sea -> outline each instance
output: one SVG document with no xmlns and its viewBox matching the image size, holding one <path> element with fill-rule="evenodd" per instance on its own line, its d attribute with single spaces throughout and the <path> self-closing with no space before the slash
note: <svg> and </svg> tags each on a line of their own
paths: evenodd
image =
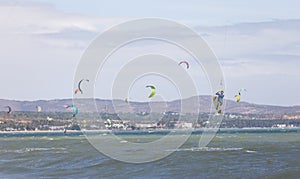
<svg viewBox="0 0 300 179">
<path fill-rule="evenodd" d="M 161 159 L 155 161 L 136 164 L 119 161 L 111 158 L 101 153 L 90 144 L 83 133 L 70 131 L 66 133 L 60 132 L 4 132 L 0 133 L 0 178 L 296 178 L 300 178 L 300 128 L 292 129 L 221 129 L 206 147 L 198 147 L 199 141 L 202 133 L 197 131 L 193 132 L 185 143 L 180 148 L 176 149 L 169 155 Z M 124 138 L 149 140 L 155 140 L 166 133 L 157 131 L 147 132 L 143 131 L 129 132 L 124 131 L 116 133 Z M 131 156 L 134 157 L 136 151 L 132 150 Z"/>
</svg>

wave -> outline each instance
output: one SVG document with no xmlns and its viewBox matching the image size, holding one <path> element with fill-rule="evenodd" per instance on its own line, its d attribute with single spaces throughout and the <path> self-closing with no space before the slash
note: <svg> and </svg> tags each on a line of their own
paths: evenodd
<svg viewBox="0 0 300 179">
<path fill-rule="evenodd" d="M 244 149 L 242 148 L 220 148 L 204 147 L 195 147 L 191 148 L 187 148 L 171 149 L 165 151 L 173 151 L 177 152 L 186 151 L 197 151 L 195 152 L 202 151 L 206 152 L 209 151 L 236 151 Z"/>
<path fill-rule="evenodd" d="M 6 149 L 0 150 L 0 153 L 22 153 L 43 151 L 64 151 L 67 149 L 65 148 L 60 148 L 53 147 L 49 148 L 31 148 L 15 149 L 16 150 L 12 149 Z"/>
</svg>

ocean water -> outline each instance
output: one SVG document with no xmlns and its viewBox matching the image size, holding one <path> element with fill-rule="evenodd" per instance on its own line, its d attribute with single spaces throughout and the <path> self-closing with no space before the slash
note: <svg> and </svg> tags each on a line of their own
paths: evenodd
<svg viewBox="0 0 300 179">
<path fill-rule="evenodd" d="M 62 133 L 36 133 L 0 134 L 0 178 L 300 178 L 300 134 L 299 130 L 286 131 L 287 130 L 272 131 L 259 129 L 250 131 L 234 130 L 222 131 L 217 134 L 213 140 L 207 147 L 199 148 L 198 145 L 201 133 L 194 133 L 182 147 L 178 149 L 169 149 L 174 151 L 171 155 L 157 161 L 139 164 L 134 164 L 122 162 L 109 158 L 98 151 L 91 145 L 81 133 L 68 133 L 65 135 Z M 121 134 L 123 138 L 150 140 L 158 139 L 161 134 L 140 132 L 142 133 L 127 133 Z"/>
</svg>

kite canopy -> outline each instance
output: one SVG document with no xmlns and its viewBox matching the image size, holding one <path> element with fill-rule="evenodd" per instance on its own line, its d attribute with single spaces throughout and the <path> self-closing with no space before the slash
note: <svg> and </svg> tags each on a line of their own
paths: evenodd
<svg viewBox="0 0 300 179">
<path fill-rule="evenodd" d="M 10 114 L 12 112 L 12 108 L 9 106 L 5 106 L 5 108 L 8 108 L 7 114 Z"/>
<path fill-rule="evenodd" d="M 65 108 L 72 108 L 73 112 L 73 117 L 77 117 L 76 116 L 78 113 L 78 108 L 74 105 L 69 105 Z"/>
<path fill-rule="evenodd" d="M 244 88 L 240 88 L 238 91 L 238 94 L 241 95 L 241 92 L 246 92 L 248 91 Z"/>
<path fill-rule="evenodd" d="M 151 92 L 149 96 L 148 97 L 148 98 L 152 98 L 156 93 L 156 88 L 155 87 L 151 85 L 148 85 L 145 87 L 150 88 L 151 88 Z"/>
<path fill-rule="evenodd" d="M 83 90 L 81 88 L 81 83 L 84 81 L 89 82 L 89 80 L 87 79 L 83 79 L 81 80 L 80 80 L 78 84 L 78 88 L 75 90 L 75 94 L 77 94 L 79 91 L 82 95 L 83 94 Z"/>
<path fill-rule="evenodd" d="M 79 92 L 81 92 L 80 89 L 77 88 L 75 91 L 75 95 L 76 94 Z"/>
<path fill-rule="evenodd" d="M 37 112 L 41 112 L 42 110 L 41 106 L 36 106 L 37 110 Z"/>
<path fill-rule="evenodd" d="M 181 63 L 180 61 L 178 65 L 185 64 L 186 64 L 187 70 L 189 67 L 189 63 L 186 61 L 181 61 Z"/>
</svg>

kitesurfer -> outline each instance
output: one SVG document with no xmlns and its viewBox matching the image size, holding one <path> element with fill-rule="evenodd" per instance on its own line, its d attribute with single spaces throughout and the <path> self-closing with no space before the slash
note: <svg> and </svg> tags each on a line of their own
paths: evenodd
<svg viewBox="0 0 300 179">
<path fill-rule="evenodd" d="M 241 98 L 241 94 L 240 93 L 237 95 L 235 95 L 237 103 L 238 102 L 240 102 Z"/>
<path fill-rule="evenodd" d="M 247 92 L 248 91 L 244 88 L 240 88 L 237 93 L 239 94 L 235 95 L 237 103 L 238 102 L 240 102 L 241 98 L 241 92 L 243 91 Z"/>
<path fill-rule="evenodd" d="M 219 109 L 221 105 L 222 107 L 224 95 L 224 91 L 222 89 L 220 92 L 219 90 L 216 94 L 218 98 L 217 101 L 218 102 L 216 108 L 217 111 L 218 109 L 218 113 L 222 113 L 220 112 L 222 111 Z"/>
</svg>

